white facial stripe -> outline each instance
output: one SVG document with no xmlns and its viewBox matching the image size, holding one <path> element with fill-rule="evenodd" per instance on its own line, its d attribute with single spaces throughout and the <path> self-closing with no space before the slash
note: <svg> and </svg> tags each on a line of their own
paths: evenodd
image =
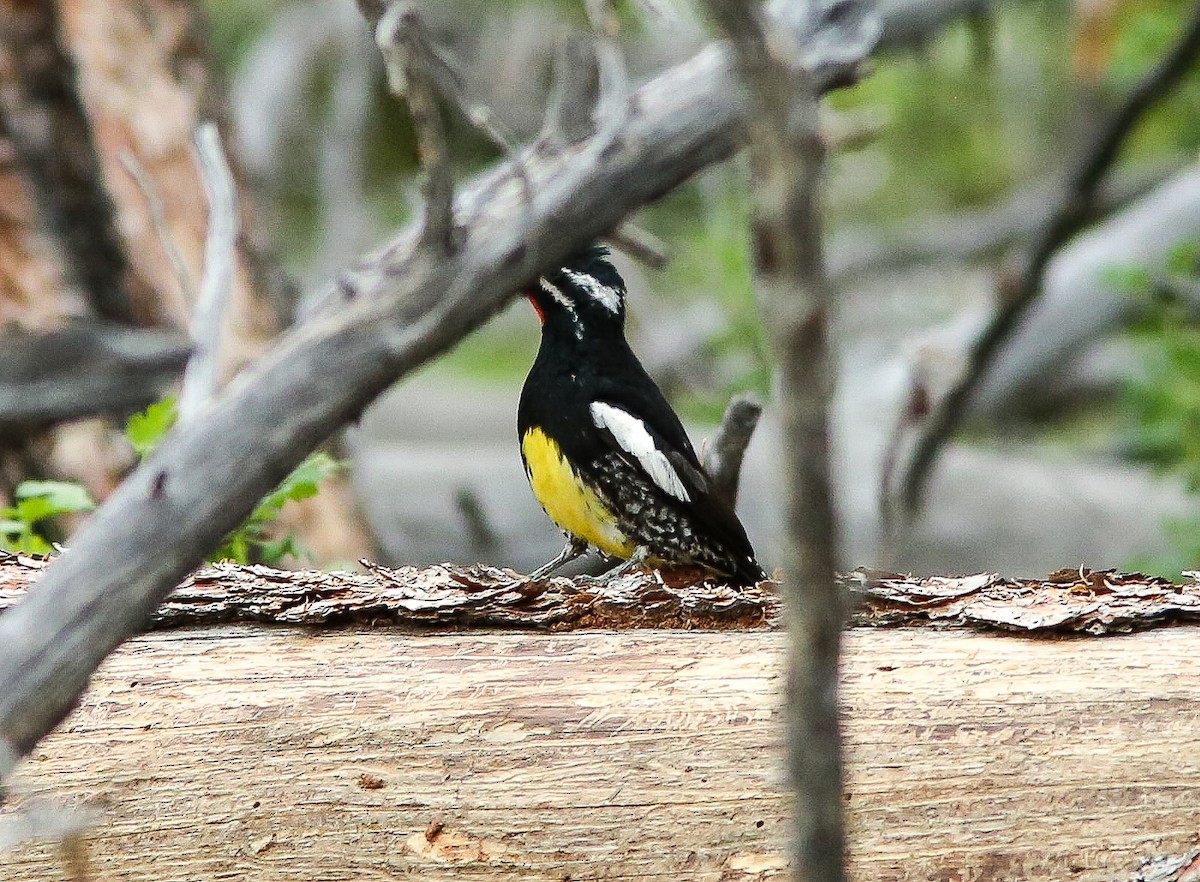
<svg viewBox="0 0 1200 882">
<path fill-rule="evenodd" d="M 562 273 L 582 289 L 592 298 L 611 313 L 618 314 L 622 305 L 622 296 L 619 291 L 601 283 L 591 275 L 563 268 Z"/>
<path fill-rule="evenodd" d="M 552 297 L 557 303 L 574 312 L 575 307 L 573 301 L 558 287 L 544 278 L 540 278 L 540 284 L 542 289 Z"/>
<path fill-rule="evenodd" d="M 656 448 L 652 437 L 643 422 L 624 410 L 603 402 L 593 402 L 590 406 L 590 412 L 595 425 L 610 432 L 622 449 L 634 457 L 654 483 L 666 493 L 684 502 L 690 501 L 690 497 L 679 476 L 664 453 Z"/>
<path fill-rule="evenodd" d="M 579 319 L 575 303 L 557 286 L 542 277 L 540 283 L 541 288 L 559 304 L 568 311 L 572 319 L 576 338 L 582 340 L 583 332 Z"/>
</svg>

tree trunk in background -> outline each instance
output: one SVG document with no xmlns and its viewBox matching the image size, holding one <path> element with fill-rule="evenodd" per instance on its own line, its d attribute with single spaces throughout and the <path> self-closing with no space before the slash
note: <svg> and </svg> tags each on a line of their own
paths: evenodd
<svg viewBox="0 0 1200 882">
<path fill-rule="evenodd" d="M 150 204 L 127 165 L 139 167 L 162 208 L 162 221 L 194 285 L 201 275 L 208 206 L 191 145 L 196 124 L 212 118 L 226 131 L 223 85 L 209 67 L 205 10 L 190 0 L 0 0 L 0 328 L 46 332 L 73 318 L 100 317 L 147 326 L 188 329 L 192 305 L 156 229 Z M 23 477 L 43 475 L 81 480 L 98 500 L 110 492 L 133 461 L 115 420 L 93 419 L 67 425 L 0 449 L 0 502 Z M 292 298 L 242 187 L 242 229 L 231 304 L 222 344 L 222 371 L 226 378 L 261 352 L 288 321 Z M 355 517 L 346 487 L 331 485 L 292 514 L 302 542 L 322 559 L 355 559 L 368 551 L 369 541 Z M 126 312 L 105 309 L 91 255 L 106 240 L 116 246 L 107 282 L 116 276 Z"/>
</svg>

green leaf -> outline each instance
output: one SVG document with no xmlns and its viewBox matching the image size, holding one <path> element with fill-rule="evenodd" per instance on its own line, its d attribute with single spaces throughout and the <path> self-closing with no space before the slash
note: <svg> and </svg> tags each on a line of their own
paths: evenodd
<svg viewBox="0 0 1200 882">
<path fill-rule="evenodd" d="M 252 518 L 259 521 L 271 519 L 280 512 L 287 501 L 307 499 L 317 494 L 319 483 L 335 474 L 342 468 L 342 464 L 324 452 L 317 452 L 310 455 L 291 473 L 283 480 L 277 488 L 260 502 Z"/>
<path fill-rule="evenodd" d="M 37 554 L 41 555 L 50 554 L 53 550 L 49 543 L 32 531 L 27 525 L 16 522 L 0 521 L 0 549 L 14 553 Z M 6 529 L 10 525 L 14 526 L 12 530 Z"/>
<path fill-rule="evenodd" d="M 38 517 L 43 517 L 61 514 L 89 511 L 95 509 L 95 503 L 82 485 L 74 482 L 27 480 L 18 485 L 15 492 L 19 507 L 21 502 L 36 499 L 45 500 L 51 511 Z"/>
<path fill-rule="evenodd" d="M 227 537 L 224 544 L 210 559 L 219 561 L 228 560 L 243 564 L 257 561 L 276 566 L 287 556 L 303 557 L 306 553 L 291 533 L 274 541 L 267 538 L 269 525 L 277 519 L 287 501 L 304 499 L 316 495 L 319 483 L 342 469 L 344 465 L 327 454 L 319 452 L 310 455 L 271 493 L 260 502 L 245 523 Z"/>
<path fill-rule="evenodd" d="M 29 527 L 43 519 L 54 516 L 57 512 L 51 502 L 46 497 L 32 497 L 18 501 L 15 511 L 17 519 Z"/>
<path fill-rule="evenodd" d="M 51 554 L 53 550 L 52 546 L 41 537 L 35 533 L 31 532 L 26 532 L 17 542 L 17 551 L 28 554 L 47 555 Z"/>
<path fill-rule="evenodd" d="M 168 396 L 129 418 L 126 423 L 125 432 L 126 437 L 140 458 L 145 458 L 157 445 L 178 419 L 176 401 L 173 396 Z"/>
<path fill-rule="evenodd" d="M 277 566 L 289 555 L 299 558 L 304 555 L 293 535 L 288 535 L 278 540 L 263 542 L 260 549 L 260 556 L 263 562 L 271 566 Z"/>
</svg>

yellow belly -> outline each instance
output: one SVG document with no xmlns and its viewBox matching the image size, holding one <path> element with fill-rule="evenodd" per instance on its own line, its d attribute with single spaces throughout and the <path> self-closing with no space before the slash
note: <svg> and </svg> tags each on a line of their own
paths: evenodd
<svg viewBox="0 0 1200 882">
<path fill-rule="evenodd" d="M 607 554 L 627 558 L 634 552 L 635 545 L 626 538 L 616 526 L 616 518 L 599 497 L 582 483 L 562 454 L 558 445 L 535 426 L 522 437 L 521 447 L 531 488 L 548 516 L 564 531 L 583 540 Z"/>
</svg>

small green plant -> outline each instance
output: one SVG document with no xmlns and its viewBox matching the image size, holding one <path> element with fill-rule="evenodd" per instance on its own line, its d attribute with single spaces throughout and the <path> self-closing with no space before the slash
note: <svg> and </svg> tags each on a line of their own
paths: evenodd
<svg viewBox="0 0 1200 882">
<path fill-rule="evenodd" d="M 335 474 L 342 466 L 339 462 L 323 452 L 312 453 L 272 492 L 259 503 L 245 523 L 228 537 L 226 542 L 213 557 L 214 560 L 230 560 L 240 563 L 256 561 L 272 565 L 279 563 L 288 555 L 299 558 L 308 557 L 307 553 L 297 542 L 293 533 L 274 540 L 270 538 L 271 526 L 277 520 L 288 501 L 298 501 L 317 495 L 319 483 Z"/>
<path fill-rule="evenodd" d="M 212 556 L 211 560 L 229 560 L 243 564 L 255 562 L 277 565 L 288 555 L 299 558 L 308 556 L 292 533 L 273 539 L 273 527 L 288 501 L 301 500 L 317 495 L 320 483 L 338 472 L 343 465 L 325 453 L 317 452 L 310 455 L 271 493 L 260 502 L 244 524 L 228 536 L 221 548 Z M 45 534 L 44 522 L 57 516 L 91 511 L 96 505 L 83 486 L 75 482 L 28 480 L 16 487 L 14 506 L 0 509 L 0 550 L 15 553 L 48 554 L 54 549 Z M 125 436 L 140 458 L 149 455 L 177 420 L 176 401 L 169 397 L 128 418 L 125 429 Z"/>
<path fill-rule="evenodd" d="M 290 533 L 280 538 L 272 538 L 272 527 L 280 516 L 287 502 L 302 500 L 316 495 L 321 482 L 334 475 L 342 468 L 342 464 L 322 451 L 311 454 L 259 503 L 244 524 L 228 536 L 225 542 L 210 559 L 219 561 L 227 560 L 242 564 L 255 563 L 278 565 L 286 556 L 307 557 L 307 553 Z M 177 409 L 174 397 L 169 397 L 128 418 L 125 429 L 126 437 L 140 457 L 145 459 L 177 421 Z"/>
<path fill-rule="evenodd" d="M 96 505 L 84 487 L 74 482 L 28 480 L 16 486 L 14 506 L 0 509 L 0 549 L 10 552 L 33 554 L 47 554 L 54 550 L 39 527 L 43 521 L 61 515 L 91 511 Z"/>
</svg>

